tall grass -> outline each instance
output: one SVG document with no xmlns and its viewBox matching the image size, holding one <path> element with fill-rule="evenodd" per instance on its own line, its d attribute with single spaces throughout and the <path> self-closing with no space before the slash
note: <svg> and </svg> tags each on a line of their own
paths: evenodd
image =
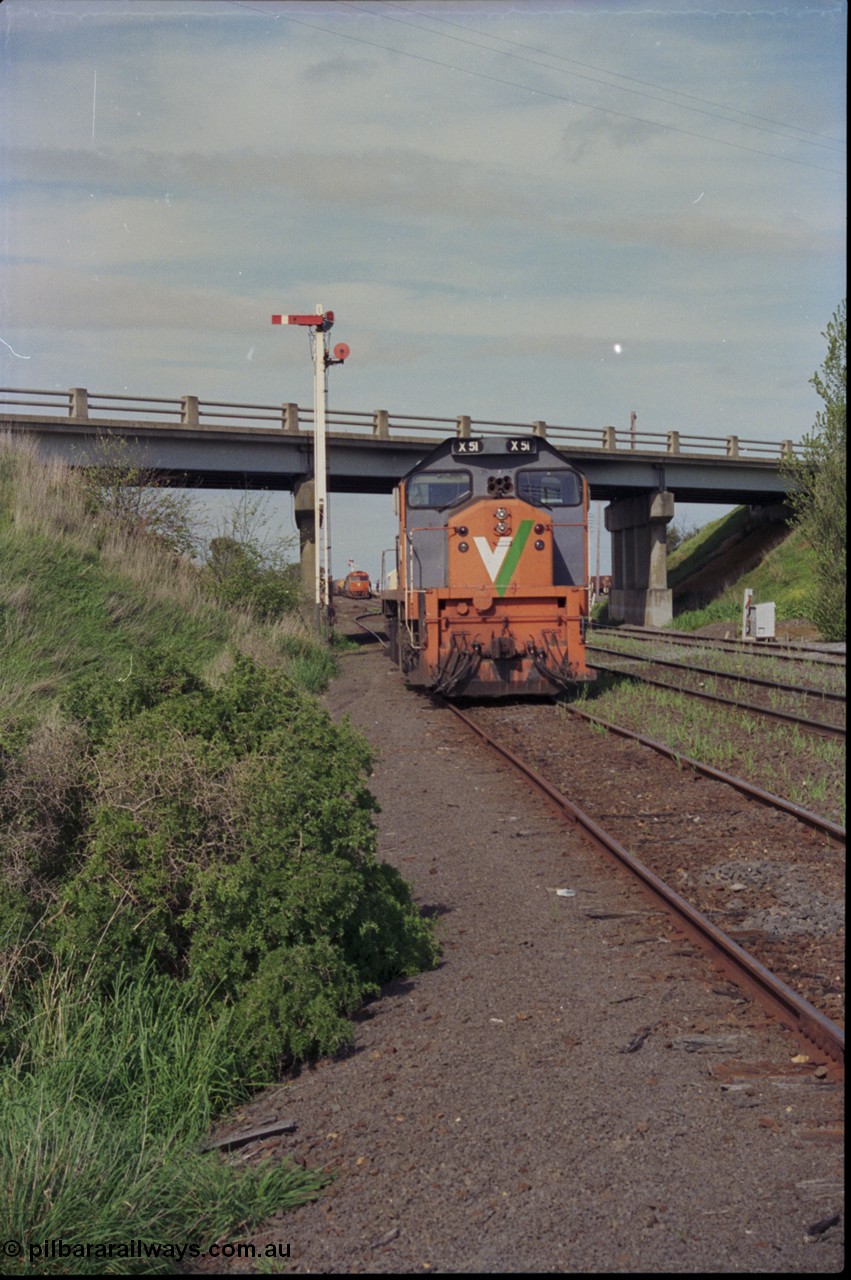
<svg viewBox="0 0 851 1280">
<path fill-rule="evenodd" d="M 295 658 L 294 679 L 304 674 L 308 689 L 315 691 L 332 675 L 333 661 L 311 641 L 297 612 L 263 625 L 247 611 L 222 606 L 212 599 L 196 566 L 184 557 L 165 553 L 161 545 L 93 508 L 82 477 L 72 469 L 40 459 L 31 443 L 0 433 L 0 647 L 0 729 L 6 714 L 38 714 L 46 699 L 56 697 L 76 676 L 97 667 L 107 679 L 122 679 L 137 653 L 147 645 L 189 655 L 197 669 L 213 668 L 230 647 L 271 665 L 286 665 Z"/>
<path fill-rule="evenodd" d="M 202 1250 L 219 1239 L 244 1236 L 244 1224 L 315 1197 L 324 1179 L 294 1166 L 236 1167 L 218 1154 L 199 1150 L 213 1118 L 243 1099 L 262 1081 L 244 1078 L 227 1011 L 215 1014 L 172 980 L 157 975 L 150 967 L 122 975 L 108 999 L 86 984 L 72 988 L 55 968 L 41 977 L 13 1021 L 17 1047 L 0 1076 L 0 1183 L 6 1190 L 0 1202 L 0 1237 L 23 1242 L 24 1253 L 6 1261 L 10 1274 L 175 1272 L 174 1259 L 113 1259 L 108 1266 L 98 1258 L 29 1258 L 29 1247 L 60 1239 L 71 1245 L 135 1241 L 191 1245 Z"/>
<path fill-rule="evenodd" d="M 367 790 L 368 750 L 352 729 L 336 727 L 314 697 L 334 672 L 334 656 L 311 638 L 296 614 L 268 622 L 210 598 L 199 568 L 137 522 L 115 522 L 73 470 L 44 464 L 27 445 L 0 437 L 0 973 L 0 1240 L 23 1243 L 22 1253 L 6 1250 L 7 1273 L 174 1272 L 184 1265 L 178 1254 L 103 1257 L 106 1245 L 130 1241 L 204 1249 L 219 1239 L 238 1239 L 252 1222 L 317 1195 L 322 1176 L 287 1167 L 246 1167 L 201 1150 L 211 1122 L 267 1081 L 283 1058 L 338 1048 L 350 1031 L 345 1015 L 385 980 L 434 962 L 437 948 L 399 876 L 375 860 L 374 802 Z M 43 1256 L 44 1241 L 63 1240 L 66 1256 Z"/>
</svg>

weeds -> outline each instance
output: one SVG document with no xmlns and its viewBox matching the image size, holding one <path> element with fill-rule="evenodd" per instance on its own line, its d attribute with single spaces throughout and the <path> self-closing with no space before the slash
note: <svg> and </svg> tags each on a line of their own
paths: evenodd
<svg viewBox="0 0 851 1280">
<path fill-rule="evenodd" d="M 582 703 L 583 707 L 604 719 L 658 740 L 679 755 L 688 756 L 740 776 L 803 807 L 814 808 L 836 822 L 845 822 L 845 744 L 755 715 L 745 715 L 737 708 L 717 707 L 686 695 L 611 675 L 596 686 Z"/>
<path fill-rule="evenodd" d="M 10 1240 L 183 1240 L 204 1246 L 248 1222 L 317 1194 L 318 1180 L 298 1170 L 235 1169 L 198 1148 L 211 1120 L 277 1074 L 283 1061 L 336 1049 L 350 1037 L 347 1014 L 384 982 L 435 963 L 437 944 L 396 871 L 377 862 L 367 744 L 347 725 L 335 726 L 314 697 L 334 671 L 334 656 L 311 639 L 293 614 L 260 624 L 256 608 L 232 609 L 210 599 L 200 571 L 136 516 L 111 511 L 100 487 L 0 438 L 0 625 L 5 646 L 0 676 L 0 1167 L 5 1187 L 0 1222 Z M 21 1271 L 176 1271 L 175 1258 L 28 1260 L 26 1254 L 5 1262 Z"/>
<path fill-rule="evenodd" d="M 40 1250 L 44 1241 L 61 1240 L 68 1246 L 133 1240 L 151 1246 L 170 1241 L 203 1250 L 222 1236 L 235 1238 L 250 1222 L 317 1196 L 324 1179 L 293 1166 L 238 1168 L 199 1150 L 213 1118 L 246 1097 L 257 1079 L 241 1082 L 229 1011 L 216 1011 L 144 965 L 134 974 L 122 971 L 108 997 L 90 983 L 73 986 L 54 966 L 33 985 L 25 1026 L 19 1027 L 20 1050 L 0 1076 L 0 1175 L 7 1190 L 0 1208 L 0 1233 Z M 48 1262 L 25 1255 L 7 1260 L 8 1274 L 175 1273 L 174 1257 L 100 1260 L 76 1255 Z"/>
</svg>

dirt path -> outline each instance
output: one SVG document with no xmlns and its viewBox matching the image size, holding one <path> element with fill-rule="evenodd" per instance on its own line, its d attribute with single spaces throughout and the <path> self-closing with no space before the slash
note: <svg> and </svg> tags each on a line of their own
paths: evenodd
<svg viewBox="0 0 851 1280">
<path fill-rule="evenodd" d="M 807 1237 L 808 1228 L 837 1212 L 842 1185 L 839 1092 L 790 1060 L 798 1047 L 707 970 L 640 894 L 615 876 L 583 842 L 442 712 L 407 690 L 385 657 L 375 650 L 347 656 L 325 702 L 335 717 L 347 714 L 381 752 L 371 784 L 380 804 L 380 854 L 408 878 L 422 907 L 436 918 L 445 953 L 440 969 L 393 986 L 359 1016 L 354 1052 L 320 1064 L 258 1099 L 237 1121 L 245 1129 L 275 1114 L 295 1121 L 296 1132 L 266 1143 L 263 1150 L 333 1170 L 337 1180 L 322 1200 L 265 1224 L 254 1243 L 290 1243 L 288 1269 L 298 1272 L 712 1271 L 831 1272 L 842 1269 L 842 1224 Z M 754 1079 L 745 1068 L 764 1064 Z"/>
</svg>

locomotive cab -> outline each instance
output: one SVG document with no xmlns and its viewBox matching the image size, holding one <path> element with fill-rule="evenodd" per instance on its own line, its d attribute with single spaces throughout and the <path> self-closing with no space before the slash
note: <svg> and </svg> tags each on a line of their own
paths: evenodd
<svg viewBox="0 0 851 1280">
<path fill-rule="evenodd" d="M 512 694 L 552 694 L 588 679 L 584 639 L 588 613 L 587 482 L 544 438 L 532 437 L 446 440 L 401 480 L 395 495 L 400 524 L 396 550 L 396 588 L 382 595 L 392 656 L 412 683 L 447 695 L 500 697 Z"/>
</svg>

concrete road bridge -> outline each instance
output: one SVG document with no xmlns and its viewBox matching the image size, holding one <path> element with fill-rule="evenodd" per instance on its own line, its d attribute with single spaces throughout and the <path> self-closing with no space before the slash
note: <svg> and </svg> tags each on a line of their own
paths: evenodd
<svg viewBox="0 0 851 1280">
<path fill-rule="evenodd" d="M 792 441 L 764 442 L 732 436 L 705 437 L 674 430 L 659 433 L 607 426 L 595 428 L 564 426 L 537 420 L 526 423 L 394 414 L 382 409 L 367 411 L 327 410 L 328 489 L 332 492 L 390 493 L 399 479 L 446 436 L 537 434 L 545 437 L 587 476 L 592 499 L 608 502 L 604 520 L 612 536 L 611 616 L 648 625 L 662 625 L 672 617 L 671 593 L 667 587 L 666 527 L 674 515 L 676 501 L 767 506 L 782 502 L 787 492 L 779 461 L 793 452 Z M 0 387 L 0 429 L 32 438 L 41 454 L 75 466 L 105 465 L 113 455 L 108 442 L 120 439 L 122 463 L 146 469 L 155 483 L 218 488 L 251 488 L 293 492 L 306 578 L 313 582 L 313 410 L 292 402 L 268 405 L 205 401 L 191 394 L 169 399 L 100 394 L 79 387 L 64 391 Z"/>
</svg>

